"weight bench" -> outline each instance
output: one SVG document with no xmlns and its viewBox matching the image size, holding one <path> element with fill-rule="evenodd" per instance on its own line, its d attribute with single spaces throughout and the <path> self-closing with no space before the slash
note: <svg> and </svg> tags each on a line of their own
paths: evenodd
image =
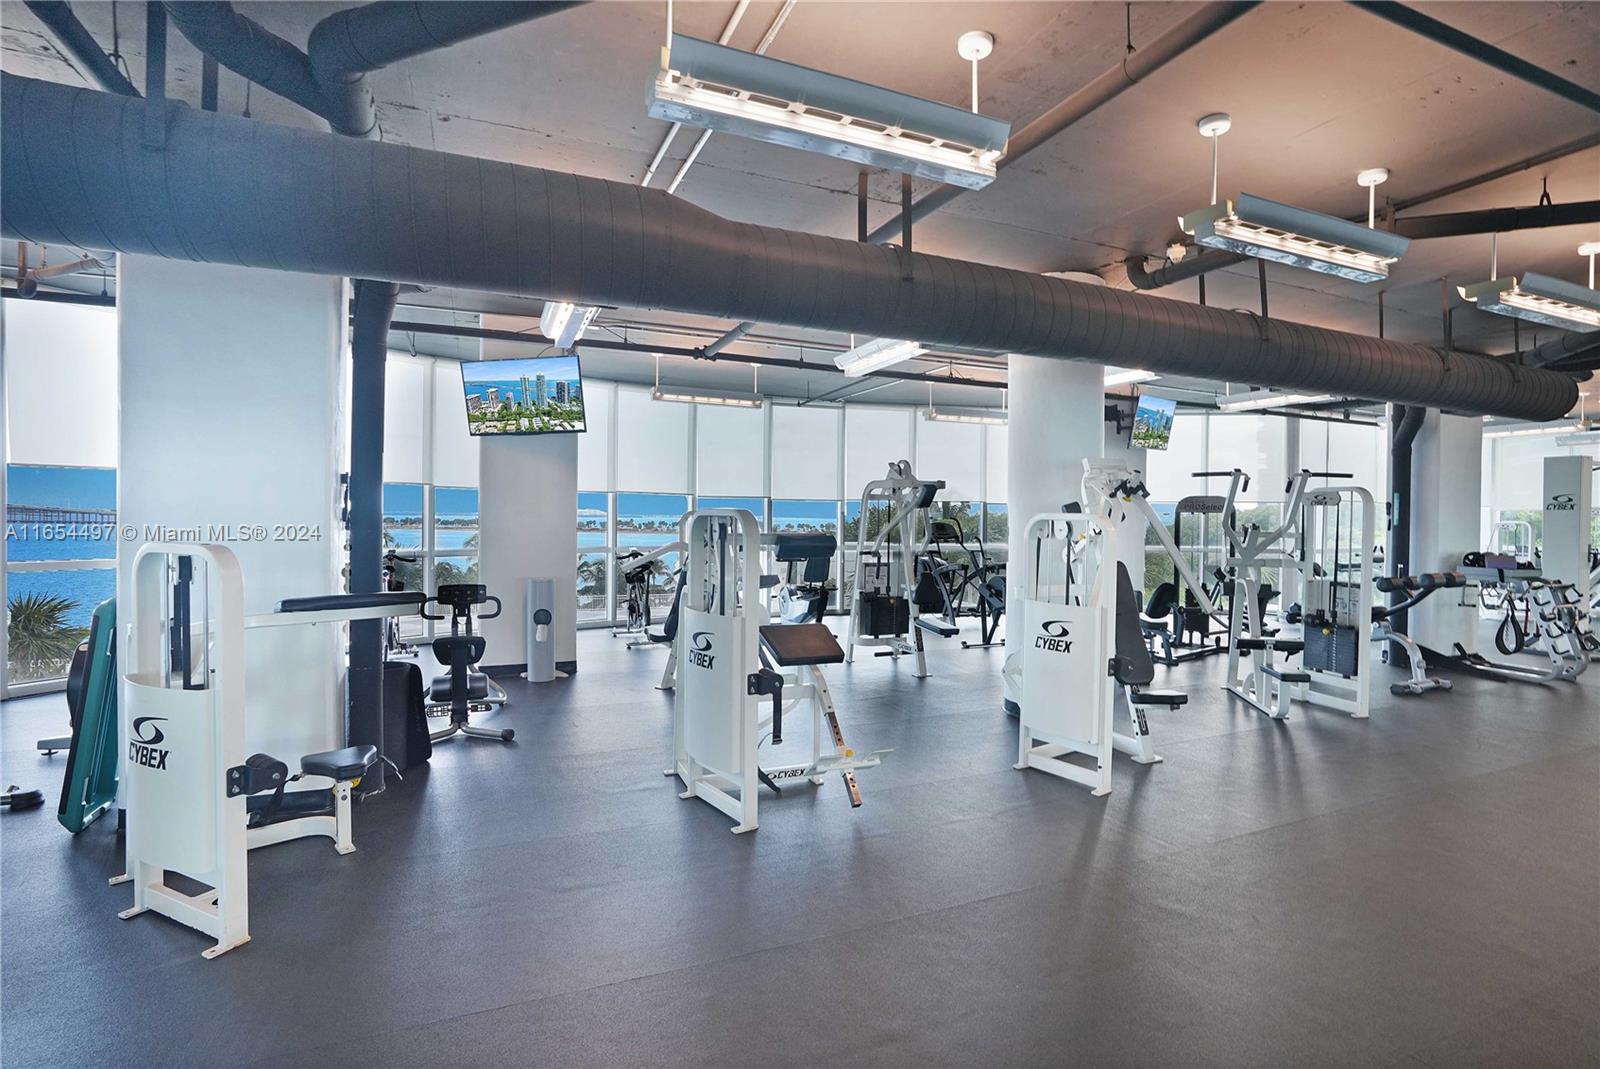
<svg viewBox="0 0 1600 1069">
<path fill-rule="evenodd" d="M 247 828 L 247 848 L 252 849 L 312 835 L 323 835 L 333 839 L 337 853 L 346 854 L 355 851 L 351 835 L 351 798 L 353 789 L 379 759 L 376 745 L 364 744 L 302 756 L 298 775 L 290 777 L 286 763 L 263 752 L 250 756 L 242 766 L 228 769 L 228 797 L 246 796 Z M 330 788 L 287 791 L 287 785 L 309 777 L 333 781 Z"/>
<path fill-rule="evenodd" d="M 1242 636 L 1234 640 L 1235 650 L 1249 655 L 1250 680 L 1248 686 L 1233 678 L 1225 685 L 1226 689 L 1276 720 L 1288 718 L 1291 687 L 1311 684 L 1312 674 L 1302 669 L 1294 669 L 1274 663 L 1273 656 L 1278 653 L 1288 657 L 1303 653 L 1305 645 L 1304 639 L 1273 636 L 1256 637 Z"/>
<path fill-rule="evenodd" d="M 772 696 L 770 727 L 773 745 L 783 742 L 783 717 L 786 691 L 796 700 L 809 695 L 813 704 L 813 758 L 809 765 L 784 767 L 770 772 L 758 769 L 759 780 L 778 794 L 777 778 L 807 778 L 819 785 L 827 773 L 837 770 L 842 776 L 852 808 L 861 806 L 861 797 L 854 771 L 880 764 L 884 749 L 859 758 L 845 745 L 837 714 L 820 667 L 845 662 L 845 652 L 831 631 L 822 623 L 761 625 L 758 629 L 762 667 L 747 678 L 747 694 Z M 821 731 L 825 722 L 836 752 L 824 755 L 821 750 Z"/>
<path fill-rule="evenodd" d="M 1459 573 L 1424 573 L 1414 576 L 1381 576 L 1375 579 L 1374 586 L 1379 593 L 1405 595 L 1404 600 L 1392 605 L 1373 605 L 1373 622 L 1376 628 L 1375 636 L 1399 646 L 1407 652 L 1411 678 L 1390 685 L 1391 693 L 1400 696 L 1421 694 L 1431 690 L 1451 690 L 1453 685 L 1450 680 L 1428 675 L 1426 661 L 1420 645 L 1393 626 L 1393 617 L 1416 605 L 1437 590 L 1464 587 L 1467 579 Z"/>
</svg>

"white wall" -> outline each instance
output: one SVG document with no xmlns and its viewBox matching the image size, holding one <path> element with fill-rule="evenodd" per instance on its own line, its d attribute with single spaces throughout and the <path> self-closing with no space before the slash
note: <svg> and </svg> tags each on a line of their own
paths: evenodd
<svg viewBox="0 0 1600 1069">
<path fill-rule="evenodd" d="M 127 613 L 132 559 L 148 527 L 266 526 L 269 539 L 227 543 L 241 561 L 247 614 L 269 612 L 283 598 L 341 591 L 338 464 L 346 433 L 343 391 L 345 352 L 344 284 L 342 279 L 123 255 L 119 268 L 120 430 L 119 521 L 138 530 L 141 538 L 119 544 L 119 609 Z M 246 749 L 271 753 L 293 765 L 300 755 L 343 745 L 342 636 L 338 628 L 279 627 L 246 632 Z M 278 524 L 314 527 L 318 537 L 301 541 L 269 537 Z"/>
<path fill-rule="evenodd" d="M 1459 570 L 1463 553 L 1479 548 L 1479 502 L 1482 456 L 1482 419 L 1475 417 L 1446 416 L 1430 409 L 1413 447 L 1412 500 L 1412 552 L 1409 567 L 1414 572 Z M 1439 591 L 1408 612 L 1410 635 L 1424 646 L 1448 655 L 1456 642 L 1470 652 L 1477 652 L 1477 603 L 1462 607 L 1458 591 Z"/>
</svg>

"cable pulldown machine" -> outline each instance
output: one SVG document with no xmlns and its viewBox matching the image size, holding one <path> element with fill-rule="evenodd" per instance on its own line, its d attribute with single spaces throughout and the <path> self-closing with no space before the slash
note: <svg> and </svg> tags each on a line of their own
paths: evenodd
<svg viewBox="0 0 1600 1069">
<path fill-rule="evenodd" d="M 1116 517 L 1066 512 L 1041 514 L 1030 520 L 1025 532 L 1026 560 L 1015 564 L 1024 569 L 1017 646 L 1007 658 L 1004 672 L 1007 692 L 1015 696 L 1019 723 L 1017 770 L 1037 769 L 1090 788 L 1095 797 L 1109 793 L 1114 752 L 1119 750 L 1146 764 L 1163 760 L 1153 750 L 1145 709 L 1150 706 L 1176 708 L 1188 702 L 1185 693 L 1144 689 L 1154 676 L 1154 666 L 1140 631 L 1136 596 L 1125 565 L 1115 557 Z M 1133 731 L 1125 735 L 1114 730 L 1116 688 L 1122 688 Z M 1066 760 L 1073 753 L 1093 757 L 1093 769 Z"/>
<path fill-rule="evenodd" d="M 1183 514 L 1220 515 L 1226 506 L 1223 497 L 1185 497 L 1176 510 L 1171 533 L 1149 502 L 1149 493 L 1140 472 L 1120 462 L 1087 458 L 1083 461 L 1082 495 L 1092 513 L 1125 522 L 1130 511 L 1140 516 L 1173 563 L 1175 582 L 1160 584 L 1153 593 L 1149 605 L 1140 618 L 1141 631 L 1151 645 L 1152 655 L 1169 667 L 1225 650 L 1224 646 L 1208 642 L 1213 620 L 1220 623 L 1225 619 L 1216 599 L 1221 585 L 1208 589 L 1193 570 L 1178 544 Z"/>
<path fill-rule="evenodd" d="M 1586 671 L 1591 660 L 1600 657 L 1600 641 L 1590 629 L 1587 607 L 1582 603 L 1573 584 L 1546 579 L 1540 569 L 1527 562 L 1494 554 L 1468 553 L 1460 570 L 1465 582 L 1478 582 L 1483 592 L 1499 591 L 1498 604 L 1506 607 L 1507 616 L 1497 636 L 1497 647 L 1512 655 L 1536 645 L 1549 659 L 1544 667 L 1490 661 L 1455 644 L 1457 663 L 1486 675 L 1509 680 L 1540 683 L 1575 680 Z M 1525 604 L 1529 622 L 1526 630 L 1515 621 L 1516 605 Z"/>
<path fill-rule="evenodd" d="M 1299 471 L 1288 480 L 1281 521 L 1274 529 L 1238 522 L 1237 496 L 1248 488 L 1250 477 L 1238 469 L 1228 472 L 1196 473 L 1196 477 L 1230 477 L 1222 526 L 1228 545 L 1227 575 L 1233 586 L 1226 690 L 1277 720 L 1287 718 L 1291 700 L 1331 708 L 1361 719 L 1370 715 L 1370 630 L 1374 619 L 1372 566 L 1375 522 L 1372 495 L 1362 487 L 1341 485 L 1310 489 L 1309 480 L 1351 478 L 1345 473 Z M 1272 571 L 1277 571 L 1286 604 L 1283 623 L 1300 625 L 1299 637 L 1280 634 L 1265 622 L 1268 589 Z M 1299 656 L 1298 669 L 1278 659 Z"/>
<path fill-rule="evenodd" d="M 244 755 L 246 629 L 384 618 L 418 612 L 422 595 L 408 592 L 332 595 L 284 600 L 273 613 L 245 617 L 242 576 L 235 554 L 223 545 L 151 543 L 138 550 L 133 565 L 127 650 L 123 651 L 123 781 L 127 814 L 126 871 L 111 883 L 132 882 L 133 906 L 118 915 L 125 920 L 152 911 L 201 931 L 217 942 L 201 954 L 210 959 L 248 941 L 248 850 L 308 836 L 327 836 L 340 854 L 351 853 L 351 790 L 379 759 L 376 746 L 360 745 L 301 757 L 299 774 L 290 777 L 287 764 L 266 754 Z M 192 894 L 168 882 L 171 872 L 204 886 Z M 286 789 L 298 781 L 307 789 Z"/>
<path fill-rule="evenodd" d="M 915 677 L 927 677 L 922 631 L 928 630 L 949 638 L 960 632 L 946 622 L 913 615 L 918 560 L 923 556 L 929 541 L 929 511 L 944 482 L 918 480 L 908 459 L 891 463 L 885 478 L 868 483 L 862 494 L 855 556 L 852 602 L 845 660 L 852 663 L 857 647 L 873 648 L 878 657 L 916 656 Z"/>
<path fill-rule="evenodd" d="M 714 508 L 693 511 L 684 518 L 686 578 L 680 596 L 678 630 L 682 666 L 674 700 L 674 760 L 666 775 L 676 775 L 684 785 L 680 798 L 700 798 L 733 819 L 735 834 L 757 829 L 760 786 L 780 792 L 782 782 L 806 779 L 819 786 L 829 774 L 839 773 L 852 807 L 862 804 L 855 772 L 879 765 L 885 750 L 859 756 L 846 745 L 821 667 L 845 661 L 845 654 L 826 625 L 816 622 L 774 624 L 761 593 L 778 579 L 763 574 L 764 541 L 755 516 L 747 510 Z M 786 718 L 804 702 L 810 705 L 812 728 L 811 758 L 807 763 L 761 767 L 758 752 L 763 741 L 782 744 Z M 834 747 L 824 751 L 824 731 Z"/>
</svg>

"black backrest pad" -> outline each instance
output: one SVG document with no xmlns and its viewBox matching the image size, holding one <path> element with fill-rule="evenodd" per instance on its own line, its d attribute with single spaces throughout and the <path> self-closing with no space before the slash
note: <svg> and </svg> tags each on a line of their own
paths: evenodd
<svg viewBox="0 0 1600 1069">
<path fill-rule="evenodd" d="M 1119 561 L 1117 565 L 1116 596 L 1115 676 L 1123 685 L 1144 686 L 1154 679 L 1154 663 L 1145 644 L 1140 624 L 1138 601 L 1126 565 Z"/>
</svg>

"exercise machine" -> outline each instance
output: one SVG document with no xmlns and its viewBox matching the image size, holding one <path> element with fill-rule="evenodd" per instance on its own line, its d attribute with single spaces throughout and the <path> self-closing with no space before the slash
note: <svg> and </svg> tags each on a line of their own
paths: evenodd
<svg viewBox="0 0 1600 1069">
<path fill-rule="evenodd" d="M 450 719 L 448 726 L 429 735 L 434 743 L 461 734 L 470 737 L 506 742 L 514 741 L 514 730 L 485 728 L 470 723 L 471 712 L 485 712 L 504 701 L 504 691 L 500 690 L 500 702 L 494 702 L 491 689 L 499 689 L 486 674 L 474 669 L 486 651 L 486 639 L 474 633 L 474 609 L 493 602 L 493 611 L 480 613 L 476 619 L 487 620 L 499 617 L 501 610 L 500 598 L 488 594 L 483 584 L 443 584 L 427 602 L 449 610 L 448 615 L 427 613 L 425 603 L 421 615 L 432 621 L 450 620 L 450 635 L 434 638 L 432 645 L 433 656 L 448 669 L 430 682 L 429 699 L 435 706 L 448 708 Z"/>
<path fill-rule="evenodd" d="M 1511 638 L 1505 641 L 1505 652 L 1515 654 L 1536 645 L 1547 657 L 1547 665 L 1495 662 L 1468 651 L 1458 642 L 1455 647 L 1456 661 L 1463 666 L 1495 678 L 1540 683 L 1577 680 L 1600 653 L 1600 641 L 1590 629 L 1587 607 L 1581 602 L 1573 584 L 1544 578 L 1542 571 L 1527 562 L 1492 554 L 1472 553 L 1465 555 L 1461 572 L 1465 579 L 1502 592 L 1502 602 L 1509 606 L 1502 631 L 1510 624 Z M 1531 624 L 1526 632 L 1514 621 L 1515 606 L 1520 602 L 1527 606 Z"/>
<path fill-rule="evenodd" d="M 1398 696 L 1419 695 L 1434 690 L 1451 690 L 1454 684 L 1448 679 L 1430 675 L 1423 649 L 1413 638 L 1393 628 L 1393 620 L 1396 615 L 1416 606 L 1439 590 L 1465 588 L 1468 582 L 1461 573 L 1426 573 L 1414 576 L 1379 576 L 1373 585 L 1379 593 L 1401 595 L 1404 600 L 1391 605 L 1375 604 L 1372 609 L 1375 639 L 1400 646 L 1407 653 L 1411 676 L 1405 681 L 1391 683 L 1390 692 Z"/>
<path fill-rule="evenodd" d="M 1292 701 L 1335 709 L 1358 719 L 1369 716 L 1375 515 L 1371 493 L 1355 485 L 1309 487 L 1310 479 L 1349 479 L 1348 473 L 1299 471 L 1288 480 L 1283 510 L 1275 528 L 1239 522 L 1237 497 L 1249 487 L 1249 476 L 1237 469 L 1230 472 L 1197 473 L 1197 477 L 1229 477 L 1230 484 L 1221 524 L 1228 545 L 1227 580 L 1232 586 L 1229 653 L 1225 690 L 1275 719 L 1287 718 Z M 1261 596 L 1276 572 L 1287 608 L 1282 615 L 1283 624 L 1299 624 L 1299 635 L 1278 632 L 1266 624 L 1267 599 Z M 1287 658 L 1299 656 L 1300 666 L 1288 666 Z"/>
<path fill-rule="evenodd" d="M 962 618 L 976 618 L 979 624 L 980 641 L 961 640 L 962 649 L 983 648 L 1005 644 L 995 636 L 1006 609 L 1006 564 L 990 561 L 981 543 L 969 544 L 958 523 L 948 519 L 930 519 L 928 526 L 928 546 L 917 562 L 918 577 L 914 593 L 915 606 L 920 617 L 933 616 L 944 624 L 941 634 L 949 629 L 958 634 Z"/>
<path fill-rule="evenodd" d="M 56 820 L 72 834 L 77 834 L 114 807 L 118 786 L 118 752 L 116 630 L 116 599 L 107 599 L 92 614 L 89 636 L 79 645 L 70 663 L 66 690 L 71 736 L 39 740 L 38 746 L 47 756 L 64 749 L 67 754 Z"/>
<path fill-rule="evenodd" d="M 419 558 L 402 556 L 392 549 L 386 551 L 382 559 L 382 590 L 390 592 L 403 592 L 406 588 L 397 565 L 418 563 Z M 386 619 L 384 628 L 385 642 L 385 659 L 414 656 L 417 651 L 417 646 L 404 640 L 401 634 L 398 616 Z"/>
<path fill-rule="evenodd" d="M 1081 486 L 1082 498 L 1091 514 L 1115 517 L 1120 526 L 1133 513 L 1152 532 L 1174 567 L 1174 582 L 1158 584 L 1140 617 L 1141 630 L 1155 658 L 1168 667 L 1223 651 L 1226 647 L 1210 639 L 1212 621 L 1225 622 L 1219 603 L 1223 581 L 1208 589 L 1200 579 L 1179 545 L 1183 515 L 1221 515 L 1227 503 L 1224 498 L 1212 496 L 1190 496 L 1178 503 L 1170 533 L 1151 503 L 1141 473 L 1119 461 L 1085 458 Z"/>
<path fill-rule="evenodd" d="M 647 551 L 632 549 L 616 558 L 623 582 L 626 620 L 622 627 L 612 629 L 612 636 L 627 635 L 636 636 L 627 643 L 627 648 L 648 647 L 659 643 L 648 635 L 653 621 L 650 603 L 650 587 L 653 576 L 676 573 L 668 570 L 665 561 L 667 557 L 682 551 L 684 546 L 681 540 L 667 543 Z"/>
<path fill-rule="evenodd" d="M 243 581 L 236 555 L 224 545 L 150 542 L 137 551 L 131 572 L 129 626 L 121 664 L 124 707 L 122 780 L 126 806 L 125 872 L 110 882 L 133 884 L 133 905 L 119 914 L 124 920 L 152 911 L 207 934 L 216 943 L 201 953 L 210 959 L 248 941 L 248 850 L 308 836 L 327 836 L 341 855 L 354 850 L 351 832 L 351 789 L 380 758 L 374 745 L 362 745 L 303 756 L 298 774 L 289 776 L 287 764 L 266 754 L 244 755 L 246 632 L 251 628 L 343 623 L 418 612 L 422 595 L 405 592 L 330 595 L 282 600 L 273 613 L 245 617 Z M 189 892 L 168 880 L 173 873 L 202 886 Z"/>
<path fill-rule="evenodd" d="M 833 560 L 837 553 L 838 542 L 832 535 L 813 533 L 779 533 L 771 536 L 772 556 L 783 569 L 777 591 L 776 615 L 781 623 L 821 623 L 826 613 L 831 592 L 830 579 Z"/>
<path fill-rule="evenodd" d="M 846 745 L 822 668 L 845 660 L 845 653 L 827 627 L 819 622 L 772 623 L 763 592 L 771 586 L 762 568 L 766 547 L 755 516 L 747 510 L 711 508 L 693 511 L 685 518 L 686 576 L 678 609 L 682 672 L 674 698 L 673 761 L 666 774 L 682 781 L 684 799 L 699 798 L 733 819 L 735 834 L 758 828 L 759 793 L 763 785 L 779 793 L 791 781 L 808 780 L 819 786 L 831 774 L 839 774 L 852 808 L 862 804 L 856 772 L 879 765 L 885 750 L 859 756 Z M 802 702 L 810 705 L 812 744 L 809 762 L 762 767 L 758 749 L 767 738 L 775 747 L 783 741 L 785 724 Z"/>
<path fill-rule="evenodd" d="M 913 621 L 917 562 L 929 543 L 929 511 L 944 482 L 919 480 L 907 459 L 890 464 L 885 478 L 868 483 L 862 493 L 854 563 L 849 630 L 845 650 L 847 663 L 853 662 L 857 648 L 873 648 L 875 656 L 897 658 L 907 655 L 915 657 L 915 677 L 927 677 L 923 632 L 928 630 L 942 637 L 954 637 L 960 630 L 943 621 L 918 614 Z"/>
<path fill-rule="evenodd" d="M 1013 563 L 1022 568 L 1024 599 L 1016 625 L 1021 647 L 1008 655 L 1004 675 L 1019 721 L 1017 770 L 1034 769 L 1089 787 L 1095 797 L 1109 793 L 1114 752 L 1120 750 L 1144 765 L 1163 760 L 1153 749 L 1145 709 L 1151 706 L 1177 708 L 1188 701 L 1184 693 L 1146 689 L 1154 675 L 1154 665 L 1139 628 L 1137 600 L 1127 568 L 1115 555 L 1116 517 L 1069 512 L 1040 514 L 1030 520 L 1025 531 L 1026 561 Z M 1126 735 L 1115 730 L 1115 694 L 1120 688 L 1127 705 L 1132 731 Z M 1073 754 L 1094 758 L 1092 769 L 1066 759 Z"/>
</svg>

